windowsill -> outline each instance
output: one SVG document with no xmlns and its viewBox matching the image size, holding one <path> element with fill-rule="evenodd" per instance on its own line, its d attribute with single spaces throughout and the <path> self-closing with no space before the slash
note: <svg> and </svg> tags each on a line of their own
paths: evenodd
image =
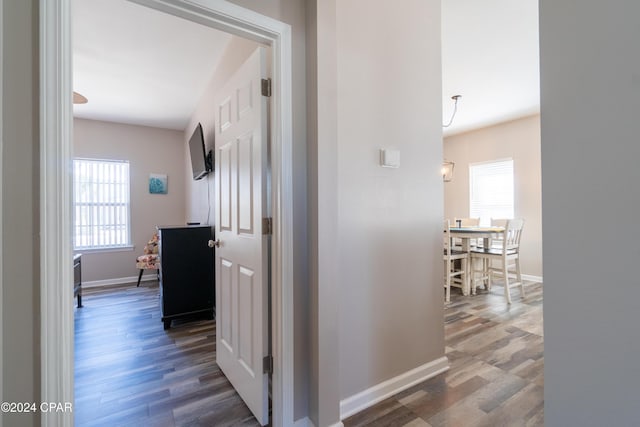
<svg viewBox="0 0 640 427">
<path fill-rule="evenodd" d="M 120 252 L 132 252 L 135 248 L 135 246 L 131 245 L 125 246 L 112 247 L 100 248 L 80 248 L 72 250 L 75 253 L 81 253 L 85 254 L 96 253 Z"/>
</svg>

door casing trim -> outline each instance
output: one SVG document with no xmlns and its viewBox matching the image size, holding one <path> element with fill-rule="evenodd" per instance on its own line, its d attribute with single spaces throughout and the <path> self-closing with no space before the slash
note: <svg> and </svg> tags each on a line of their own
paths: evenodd
<svg viewBox="0 0 640 427">
<path fill-rule="evenodd" d="M 3 106 L 4 102 L 3 91 L 4 74 L 3 73 L 4 65 L 3 46 L 4 40 L 3 31 L 0 31 L 0 179 L 4 179 L 3 172 L 4 135 L 3 120 Z M 3 314 L 3 307 L 4 301 L 3 296 L 3 278 L 4 274 L 3 265 L 3 255 L 2 244 L 0 244 L 0 385 L 3 385 L 3 353 L 4 349 L 3 344 L 4 327 Z M 0 236 L 4 235 L 3 230 L 3 197 L 2 184 L 0 184 Z M 3 13 L 4 7 L 3 0 L 0 0 L 0 23 L 3 23 Z M 0 386 L 0 402 L 4 401 L 3 396 L 3 387 Z M 0 427 L 4 424 L 0 415 Z"/>
</svg>

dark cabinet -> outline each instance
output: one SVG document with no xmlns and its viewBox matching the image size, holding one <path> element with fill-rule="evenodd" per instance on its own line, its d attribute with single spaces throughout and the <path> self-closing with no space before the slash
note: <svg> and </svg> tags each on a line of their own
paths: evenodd
<svg viewBox="0 0 640 427">
<path fill-rule="evenodd" d="M 158 227 L 159 242 L 160 272 L 160 286 L 162 319 L 165 329 L 169 328 L 173 319 L 194 315 L 199 313 L 206 314 L 212 317 L 215 304 L 215 295 L 213 253 L 214 249 L 209 246 L 209 240 L 213 240 L 213 229 L 208 226 L 190 226 L 186 227 Z"/>
<path fill-rule="evenodd" d="M 73 262 L 74 284 L 73 282 L 74 295 L 77 299 L 77 307 L 80 308 L 82 307 L 82 284 L 81 261 L 81 254 L 75 254 L 73 258 Z"/>
</svg>

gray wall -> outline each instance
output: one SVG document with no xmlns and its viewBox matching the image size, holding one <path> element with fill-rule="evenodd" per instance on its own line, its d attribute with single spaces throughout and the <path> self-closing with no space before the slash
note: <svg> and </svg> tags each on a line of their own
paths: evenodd
<svg viewBox="0 0 640 427">
<path fill-rule="evenodd" d="M 37 35 L 38 15 L 38 1 L 8 1 L 3 2 L 2 33 L 3 37 L 2 80 L 3 89 L 2 170 L 3 215 L 2 246 L 3 265 L 2 322 L 3 345 L 2 362 L 2 396 L 4 401 L 15 402 L 38 402 L 40 389 L 39 271 L 39 148 L 38 39 Z M 2 414 L 4 426 L 26 426 L 39 424 L 39 415 L 33 413 L 21 414 Z"/>
<path fill-rule="evenodd" d="M 338 209 L 338 223 L 333 250 L 338 256 L 338 295 L 340 306 L 340 397 L 344 399 L 444 356 L 442 265 L 441 259 L 443 203 L 443 187 L 440 172 L 442 156 L 440 30 L 440 1 L 408 0 L 401 2 L 376 2 L 374 7 L 369 0 L 336 1 L 337 39 L 337 206 L 321 206 L 320 209 Z M 382 168 L 379 163 L 380 148 L 400 150 L 401 164 L 398 169 Z"/>
<path fill-rule="evenodd" d="M 516 120 L 510 121 L 476 130 L 447 137 L 444 141 L 444 158 L 455 163 L 453 180 L 444 184 L 445 198 L 445 218 L 451 219 L 468 217 L 470 212 L 469 187 L 469 164 L 509 158 L 514 159 L 515 216 L 526 219 L 521 244 L 521 261 L 523 274 L 535 276 L 538 281 L 542 276 L 542 217 L 541 194 L 540 115 L 536 115 Z"/>
<path fill-rule="evenodd" d="M 441 244 L 442 188 L 439 171 L 442 148 L 441 131 L 439 1 L 413 1 L 406 5 L 372 5 L 365 1 L 342 2 L 324 1 L 307 3 L 307 73 L 309 164 L 309 299 L 303 307 L 309 317 L 310 377 L 309 417 L 316 425 L 325 426 L 340 420 L 337 396 L 344 398 L 442 356 L 444 352 L 439 250 Z M 304 38 L 283 1 L 260 2 L 236 1 L 241 4 L 294 25 L 294 123 L 300 123 L 296 100 L 305 95 L 304 88 L 297 92 L 298 72 L 297 52 Z M 383 171 L 377 164 L 378 149 L 392 141 L 404 154 L 404 167 L 395 171 Z M 298 213 L 299 196 L 305 193 L 297 171 L 303 172 L 305 160 L 294 134 L 294 210 Z M 382 22 L 389 18 L 391 30 L 382 32 L 378 26 L 369 25 L 362 37 L 353 22 Z M 390 99 L 383 99 L 372 92 L 390 81 L 404 83 L 384 91 Z M 366 347 L 357 348 L 351 343 L 336 353 L 349 336 L 358 341 L 363 336 Z M 296 286 L 296 301 L 304 302 L 305 289 Z M 351 117 L 353 110 L 372 105 L 357 117 Z M 397 349 L 405 346 L 412 349 L 399 357 Z M 382 203 L 383 211 L 365 211 L 363 207 L 376 208 Z M 361 78 L 370 74 L 372 78 L 362 85 Z M 351 62 L 356 55 L 363 62 Z M 338 203 L 351 203 L 342 209 Z M 343 42 L 350 45 L 340 51 Z M 356 221 L 362 215 L 364 223 Z"/>
<path fill-rule="evenodd" d="M 309 416 L 316 426 L 328 426 L 340 420 L 339 395 L 339 317 L 338 279 L 337 202 L 337 66 L 336 43 L 336 0 L 312 0 L 307 4 L 308 68 L 308 130 L 309 152 L 307 162 L 309 169 L 309 202 L 310 306 L 310 389 Z"/>
<path fill-rule="evenodd" d="M 186 187 L 186 216 L 189 222 L 199 222 L 203 224 L 215 224 L 215 208 L 214 199 L 215 195 L 214 174 L 212 173 L 197 181 L 193 180 L 193 173 L 188 142 L 198 123 L 202 124 L 205 143 L 205 151 L 215 150 L 214 143 L 216 109 L 214 103 L 216 93 L 233 73 L 250 55 L 260 44 L 238 37 L 232 36 L 222 55 L 218 64 L 187 125 L 184 130 L 182 137 L 182 143 L 184 154 L 184 172 Z"/>
<path fill-rule="evenodd" d="M 143 249 L 158 225 L 185 225 L 185 188 L 183 134 L 179 131 L 92 120 L 74 119 L 74 156 L 84 158 L 128 160 L 130 165 L 131 234 L 134 248 L 130 250 L 99 252 L 83 251 L 82 266 L 83 282 L 133 278 L 137 280 L 139 270 L 135 268 L 135 258 L 143 253 Z M 160 173 L 168 175 L 168 194 L 150 194 L 148 190 L 149 173 Z M 155 277 L 156 271 L 148 270 L 145 274 Z"/>
<path fill-rule="evenodd" d="M 550 426 L 567 426 L 638 425 L 638 386 L 640 371 L 637 356 L 640 352 L 640 331 L 636 316 L 640 309 L 640 281 L 635 270 L 639 256 L 640 229 L 636 226 L 640 212 L 640 169 L 637 164 L 640 157 L 640 57 L 638 53 L 640 2 L 633 0 L 599 1 L 542 0 L 540 6 L 541 61 L 543 225 L 545 370 L 545 425 Z"/>
</svg>

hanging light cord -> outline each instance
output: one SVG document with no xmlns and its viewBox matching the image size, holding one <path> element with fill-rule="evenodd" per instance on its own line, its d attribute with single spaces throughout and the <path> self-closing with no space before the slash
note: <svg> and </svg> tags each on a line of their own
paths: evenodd
<svg viewBox="0 0 640 427">
<path fill-rule="evenodd" d="M 446 125 L 443 125 L 444 129 L 445 128 L 449 127 L 452 123 L 457 111 L 457 107 L 458 99 L 461 98 L 461 95 L 455 95 L 450 98 L 454 100 L 454 107 L 452 115 L 449 121 Z"/>
</svg>

